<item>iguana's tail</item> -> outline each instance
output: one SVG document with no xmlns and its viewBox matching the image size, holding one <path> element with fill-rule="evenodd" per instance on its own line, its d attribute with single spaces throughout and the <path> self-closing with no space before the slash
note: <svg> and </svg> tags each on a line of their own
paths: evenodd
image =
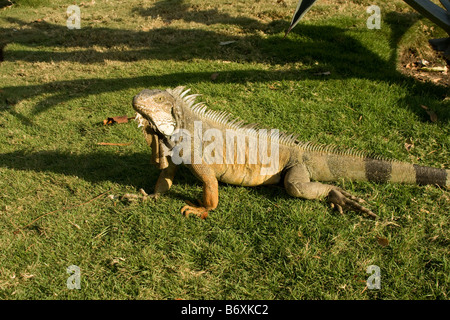
<svg viewBox="0 0 450 320">
<path fill-rule="evenodd" d="M 364 158 L 365 170 L 365 174 L 368 181 L 383 182 L 406 183 L 424 185 L 432 184 L 450 188 L 450 170 L 434 168 L 407 163 L 394 161 L 376 160 L 368 158 Z"/>
<path fill-rule="evenodd" d="M 432 184 L 450 188 L 450 170 L 416 165 L 403 162 L 377 159 L 366 157 L 356 157 L 352 155 L 332 154 L 323 154 L 319 157 L 311 155 L 314 160 L 307 166 L 314 169 L 311 172 L 311 178 L 320 181 L 329 181 L 341 179 L 346 179 L 364 181 L 372 181 L 382 183 L 386 182 L 401 183 L 418 184 L 423 185 Z"/>
</svg>

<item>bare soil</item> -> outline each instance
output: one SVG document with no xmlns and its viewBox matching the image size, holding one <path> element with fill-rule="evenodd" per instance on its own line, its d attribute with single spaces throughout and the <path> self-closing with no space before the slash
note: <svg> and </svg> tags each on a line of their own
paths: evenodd
<svg viewBox="0 0 450 320">
<path fill-rule="evenodd" d="M 429 51 L 426 58 L 424 58 L 415 50 L 411 48 L 405 50 L 400 54 L 398 67 L 400 72 L 424 82 L 429 81 L 442 86 L 450 87 L 450 77 L 449 73 L 450 65 L 450 61 L 444 58 L 443 53 L 432 50 Z"/>
</svg>

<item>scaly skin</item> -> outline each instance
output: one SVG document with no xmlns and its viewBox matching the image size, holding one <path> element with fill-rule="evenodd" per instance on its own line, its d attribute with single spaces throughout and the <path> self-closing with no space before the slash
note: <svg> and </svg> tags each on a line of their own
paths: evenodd
<svg viewBox="0 0 450 320">
<path fill-rule="evenodd" d="M 241 186 L 253 186 L 278 183 L 283 179 L 285 189 L 289 195 L 306 199 L 321 199 L 327 197 L 332 206 L 342 213 L 343 209 L 351 209 L 365 213 L 372 217 L 377 217 L 372 211 L 362 206 L 362 200 L 335 186 L 321 183 L 343 179 L 359 181 L 429 184 L 436 184 L 448 188 L 450 184 L 450 170 L 419 166 L 407 163 L 370 157 L 360 152 L 347 151 L 343 152 L 332 146 L 322 146 L 300 142 L 291 135 L 282 134 L 276 135 L 262 133 L 255 129 L 256 125 L 244 125 L 236 120 L 230 121 L 230 114 L 209 110 L 201 103 L 193 104 L 197 95 L 188 95 L 183 86 L 174 89 L 158 90 L 144 90 L 133 98 L 133 108 L 138 112 L 137 119 L 143 128 L 147 142 L 152 148 L 152 162 L 162 170 L 155 187 L 154 198 L 170 189 L 177 167 L 174 155 L 184 155 L 183 162 L 203 183 L 203 197 L 198 206 L 189 203 L 180 210 L 186 215 L 193 214 L 205 219 L 210 211 L 218 206 L 218 181 Z M 191 141 L 187 140 L 182 153 L 178 152 L 182 142 L 176 137 L 177 131 L 182 129 L 190 135 Z M 258 140 L 258 148 L 262 145 L 267 145 L 270 152 L 256 154 L 255 149 L 250 150 L 250 143 Z M 263 162 L 263 155 L 270 156 L 272 162 Z M 236 134 L 235 140 L 227 139 L 230 132 Z M 213 138 L 207 134 L 213 132 L 221 134 Z M 239 144 L 238 138 L 242 138 L 245 143 Z M 194 142 L 197 137 L 201 144 Z M 233 141 L 229 146 L 227 141 Z"/>
</svg>

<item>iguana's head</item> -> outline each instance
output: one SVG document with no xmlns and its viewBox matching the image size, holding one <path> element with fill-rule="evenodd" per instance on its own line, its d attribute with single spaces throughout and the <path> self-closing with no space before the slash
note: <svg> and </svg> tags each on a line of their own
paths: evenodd
<svg viewBox="0 0 450 320">
<path fill-rule="evenodd" d="M 133 108 L 144 118 L 158 131 L 166 136 L 170 136 L 175 131 L 177 123 L 174 114 L 174 108 L 176 104 L 176 100 L 169 92 L 160 90 L 152 90 L 147 89 L 143 90 L 133 98 Z"/>
</svg>

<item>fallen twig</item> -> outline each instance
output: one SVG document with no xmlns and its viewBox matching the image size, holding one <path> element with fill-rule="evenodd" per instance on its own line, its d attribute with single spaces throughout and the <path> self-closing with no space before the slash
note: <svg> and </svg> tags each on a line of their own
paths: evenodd
<svg viewBox="0 0 450 320">
<path fill-rule="evenodd" d="M 132 144 L 131 142 L 127 143 L 112 143 L 104 142 L 101 142 L 97 143 L 97 145 L 108 146 L 127 146 Z"/>
<path fill-rule="evenodd" d="M 14 234 L 16 234 L 20 232 L 23 234 L 22 229 L 24 229 L 28 227 L 37 221 L 46 216 L 54 213 L 60 211 L 72 209 L 80 206 L 85 205 L 91 202 L 100 198 L 110 191 L 112 189 L 109 189 L 101 194 L 85 202 L 75 205 L 67 207 L 63 207 L 44 214 L 38 217 L 32 221 L 28 224 L 14 231 Z"/>
<path fill-rule="evenodd" d="M 362 290 L 361 294 L 362 294 L 367 290 L 368 286 L 366 285 L 364 289 Z"/>
</svg>

